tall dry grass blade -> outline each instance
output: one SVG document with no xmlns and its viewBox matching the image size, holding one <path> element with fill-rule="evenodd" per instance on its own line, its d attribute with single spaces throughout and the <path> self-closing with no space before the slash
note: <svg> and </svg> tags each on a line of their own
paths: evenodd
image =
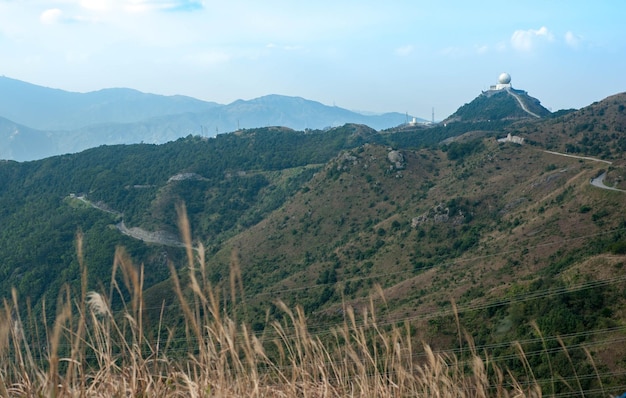
<svg viewBox="0 0 626 398">
<path fill-rule="evenodd" d="M 182 240 L 186 250 L 188 265 L 192 269 L 194 265 L 193 250 L 190 225 L 186 209 L 186 206 L 184 202 L 181 202 L 176 205 L 176 209 L 178 220 L 178 224 L 179 230 L 181 234 Z"/>
<path fill-rule="evenodd" d="M 592 366 L 596 375 L 600 388 L 602 391 L 602 396 L 608 396 L 605 392 L 603 382 L 595 362 L 591 353 L 587 347 L 583 347 L 583 351 L 584 351 Z"/>
<path fill-rule="evenodd" d="M 455 319 L 457 330 L 459 348 L 459 352 L 462 354 L 463 350 L 462 331 L 461 327 L 460 322 L 459 314 L 455 299 L 453 298 L 450 299 L 451 303 L 452 309 Z"/>
<path fill-rule="evenodd" d="M 12 327 L 14 345 L 21 348 L 15 348 L 16 353 L 19 354 L 19 363 L 24 372 L 28 369 L 34 369 L 36 368 L 31 350 L 29 345 L 25 339 L 23 322 L 20 313 L 18 303 L 17 290 L 13 287 L 11 291 L 13 303 L 13 310 L 16 318 L 13 323 L 13 329 Z M 22 356 L 22 348 L 26 354 Z"/>
<path fill-rule="evenodd" d="M 379 283 L 376 283 L 374 286 L 375 290 L 380 298 L 381 298 L 385 306 L 389 306 L 388 305 L 383 288 L 382 287 Z"/>
<path fill-rule="evenodd" d="M 236 249 L 231 252 L 230 269 L 230 278 L 231 300 L 233 308 L 233 318 L 236 314 L 234 310 L 236 306 L 236 299 L 237 289 L 240 295 L 242 307 L 247 317 L 247 311 L 245 299 L 245 294 L 243 286 L 243 281 L 238 253 Z M 236 317 L 234 320 L 236 321 Z"/>
<path fill-rule="evenodd" d="M 78 371 L 81 378 L 81 386 L 84 386 L 84 369 L 81 368 L 84 362 L 85 352 L 85 346 L 81 343 L 84 341 L 85 329 L 86 304 L 87 290 L 87 269 L 85 265 L 83 254 L 83 233 L 79 230 L 76 236 L 77 257 L 78 259 L 81 278 L 81 295 L 79 303 L 79 310 L 78 327 L 73 336 L 72 347 L 70 355 L 71 359 L 68 364 L 67 376 L 68 376 L 67 385 L 74 385 L 74 381 L 75 373 L 74 368 L 77 364 L 80 369 Z"/>
<path fill-rule="evenodd" d="M 9 304 L 4 298 L 3 303 L 3 310 L 0 310 L 0 359 L 5 359 L 5 354 L 9 354 L 11 330 L 12 323 L 11 314 L 11 309 Z M 0 368 L 0 396 L 3 398 L 8 398 L 7 383 L 6 368 Z"/>
<path fill-rule="evenodd" d="M 30 333 L 31 342 L 24 342 L 29 351 L 29 357 L 34 364 L 37 358 L 42 358 L 46 355 L 43 352 L 42 345 L 39 339 L 40 335 L 39 330 L 39 324 L 38 320 L 34 314 L 32 310 L 33 309 L 30 296 L 26 296 L 26 307 L 28 323 L 28 330 L 33 331 L 34 329 L 34 333 Z"/>
<path fill-rule="evenodd" d="M 62 305 L 60 311 L 55 320 L 50 343 L 48 382 L 48 392 L 52 398 L 57 396 L 60 384 L 59 363 L 59 347 L 61 338 L 61 334 L 64 328 L 65 323 L 71 318 L 71 304 L 66 300 Z"/>
<path fill-rule="evenodd" d="M 188 301 L 185 299 L 176 270 L 173 264 L 170 261 L 169 265 L 170 271 L 175 288 L 175 292 L 177 296 L 187 322 L 186 323 L 187 326 L 191 326 L 191 328 L 198 342 L 202 341 L 202 334 L 200 325 L 189 305 Z"/>
<path fill-rule="evenodd" d="M 155 356 L 157 360 L 160 358 L 161 338 L 161 333 L 163 325 L 163 319 L 165 307 L 165 300 L 163 300 L 161 306 L 159 317 L 157 332 L 157 335 L 155 349 Z M 156 360 L 155 363 L 156 365 Z"/>
<path fill-rule="evenodd" d="M 141 266 L 139 272 L 133 263 L 129 255 L 123 247 L 118 247 L 115 254 L 114 261 L 122 272 L 123 279 L 125 286 L 131 297 L 131 312 L 135 317 L 138 313 L 141 305 L 142 291 L 142 274 Z"/>
<path fill-rule="evenodd" d="M 584 391 L 580 382 L 580 380 L 573 362 L 568 350 L 564 342 L 560 336 L 557 336 L 557 340 L 567 358 L 571 368 L 574 374 L 579 390 L 579 391 L 583 397 L 585 396 Z"/>
<path fill-rule="evenodd" d="M 141 353 L 141 346 L 143 341 L 144 333 L 143 317 L 144 315 L 144 302 L 143 297 L 144 285 L 144 276 L 145 268 L 143 263 L 142 263 L 139 270 L 139 276 L 138 283 L 135 289 L 135 294 L 137 294 L 136 300 L 138 304 L 138 308 L 135 317 L 138 322 L 138 335 L 139 353 Z"/>
<path fill-rule="evenodd" d="M 556 392 L 555 384 L 553 367 L 552 366 L 552 362 L 548 351 L 546 342 L 540 329 L 536 321 L 537 320 L 531 320 L 530 324 L 531 326 L 539 336 L 542 343 L 542 345 L 548 364 L 550 370 L 551 380 L 551 393 L 553 396 Z"/>
<path fill-rule="evenodd" d="M 512 343 L 517 352 L 526 373 L 526 378 L 529 379 L 528 385 L 537 385 L 536 379 L 534 373 L 523 348 L 519 342 L 516 341 Z"/>
<path fill-rule="evenodd" d="M 208 278 L 206 270 L 206 250 L 202 242 L 198 242 L 196 251 L 198 256 L 197 262 L 198 262 L 200 269 L 203 287 L 207 287 L 208 285 Z"/>
</svg>

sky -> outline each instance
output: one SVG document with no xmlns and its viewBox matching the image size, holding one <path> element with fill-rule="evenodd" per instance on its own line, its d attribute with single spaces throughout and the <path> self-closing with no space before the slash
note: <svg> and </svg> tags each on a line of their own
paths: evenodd
<svg viewBox="0 0 626 398">
<path fill-rule="evenodd" d="M 626 89 L 626 1 L 557 1 L 533 0 L 519 1 L 319 0 L 313 1 L 255 0 L 0 0 L 0 75 L 43 86 L 84 93 L 112 87 L 125 87 L 162 95 L 185 95 L 222 104 L 273 94 L 296 96 L 347 109 L 374 112 L 399 112 L 430 119 L 433 107 L 436 120 L 441 120 L 497 82 L 499 73 L 509 72 L 513 88 L 525 90 L 550 110 L 580 108 Z"/>
</svg>

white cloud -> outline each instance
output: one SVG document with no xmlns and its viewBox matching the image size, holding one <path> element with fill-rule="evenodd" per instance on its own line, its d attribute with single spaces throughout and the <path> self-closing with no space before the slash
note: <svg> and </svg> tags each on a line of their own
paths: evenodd
<svg viewBox="0 0 626 398">
<path fill-rule="evenodd" d="M 81 0 L 77 3 L 81 6 L 80 7 L 87 10 L 99 12 L 103 11 L 107 11 L 113 8 L 115 8 L 114 5 L 115 2 L 110 0 Z"/>
<path fill-rule="evenodd" d="M 406 45 L 395 49 L 395 54 L 399 56 L 407 56 L 411 54 L 414 50 L 414 47 L 411 45 Z"/>
<path fill-rule="evenodd" d="M 98 12 L 119 11 L 133 13 L 137 13 L 153 11 L 191 11 L 203 8 L 202 1 L 198 0 L 78 0 L 79 6 L 86 10 Z"/>
<path fill-rule="evenodd" d="M 53 24 L 57 23 L 61 21 L 63 17 L 63 14 L 61 10 L 57 8 L 53 8 L 55 9 L 49 9 L 40 14 L 40 21 L 45 24 Z"/>
<path fill-rule="evenodd" d="M 570 31 L 568 31 L 567 33 L 566 31 L 564 38 L 567 45 L 572 48 L 578 48 L 582 39 L 581 37 L 577 35 Z"/>
<path fill-rule="evenodd" d="M 539 43 L 547 41 L 549 42 L 554 40 L 554 35 L 544 26 L 537 30 L 533 29 L 525 30 L 516 30 L 511 37 L 511 45 L 516 50 L 525 52 L 529 52 L 535 49 Z"/>
</svg>

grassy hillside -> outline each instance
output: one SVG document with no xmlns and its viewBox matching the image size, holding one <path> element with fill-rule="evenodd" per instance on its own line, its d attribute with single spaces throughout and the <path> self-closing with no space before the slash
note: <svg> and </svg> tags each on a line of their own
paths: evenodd
<svg viewBox="0 0 626 398">
<path fill-rule="evenodd" d="M 29 297 L 37 315 L 43 311 L 43 298 L 54 302 L 66 281 L 77 291 L 80 286 L 80 262 L 74 251 L 76 230 L 83 230 L 88 278 L 86 288 L 108 292 L 112 264 L 129 263 L 115 246 L 124 245 L 136 271 L 143 265 L 142 313 L 137 313 L 151 336 L 165 323 L 176 348 L 184 352 L 191 326 L 188 310 L 199 316 L 210 313 L 213 304 L 256 337 L 265 336 L 268 342 L 281 335 L 274 322 L 290 322 L 289 308 L 300 306 L 307 332 L 324 347 L 343 341 L 336 333 L 351 321 L 351 310 L 364 316 L 354 328 L 375 324 L 381 335 L 407 329 L 407 345 L 430 348 L 462 358 L 478 350 L 520 382 L 539 386 L 546 394 L 579 391 L 618 391 L 626 385 L 622 345 L 625 327 L 626 192 L 604 189 L 589 182 L 606 171 L 605 183 L 622 189 L 626 174 L 620 144 L 626 98 L 621 94 L 578 111 L 547 120 L 504 122 L 497 128 L 478 128 L 474 122 L 447 144 L 435 145 L 443 128 L 378 133 L 364 126 L 350 125 L 327 131 L 299 132 L 281 128 L 246 130 L 209 139 L 189 137 L 167 145 L 106 147 L 38 162 L 0 164 L 0 177 L 8 184 L 0 197 L 2 222 L 8 226 L 1 235 L 2 297 L 10 298 L 10 286 L 16 286 L 18 298 Z M 178 238 L 180 203 L 184 204 L 196 250 L 144 242 L 120 234 L 119 225 Z M 138 292 L 132 289 L 110 302 L 117 311 Z M 495 139 L 510 133 L 524 137 L 526 144 L 500 143 Z M 376 333 L 370 328 L 362 343 L 377 347 Z M 198 298 L 197 278 L 212 294 Z M 269 357 L 280 358 L 281 348 L 267 346 Z M 186 310 L 184 301 L 195 296 L 200 302 Z M 115 282 L 130 284 L 118 271 Z M 207 265 L 198 270 L 195 260 Z M 173 264 L 177 277 L 169 277 Z"/>
<path fill-rule="evenodd" d="M 91 285 L 95 286 L 108 277 L 116 245 L 123 245 L 151 270 L 147 277 L 147 286 L 168 277 L 167 260 L 180 258 L 181 248 L 146 244 L 121 234 L 116 227 L 122 220 L 128 228 L 141 228 L 147 231 L 178 235 L 176 204 L 186 202 L 195 235 L 214 245 L 255 223 L 280 205 L 323 164 L 339 151 L 362 143 L 373 130 L 360 126 L 348 126 L 329 131 L 304 133 L 282 128 L 248 130 L 211 139 L 191 136 L 163 146 L 144 145 L 101 147 L 73 155 L 67 155 L 26 163 L 0 162 L 0 179 L 4 182 L 0 194 L 0 221 L 4 227 L 0 235 L 0 295 L 8 298 L 14 286 L 20 296 L 29 296 L 33 304 L 41 309 L 43 296 L 53 305 L 63 283 L 77 284 L 80 278 L 75 253 L 75 235 L 81 229 L 85 236 L 85 252 L 89 256 Z"/>
</svg>

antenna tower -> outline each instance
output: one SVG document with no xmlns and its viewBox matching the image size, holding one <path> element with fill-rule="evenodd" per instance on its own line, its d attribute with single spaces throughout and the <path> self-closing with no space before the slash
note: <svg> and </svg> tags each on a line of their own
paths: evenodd
<svg viewBox="0 0 626 398">
<path fill-rule="evenodd" d="M 435 122 L 435 115 L 434 106 L 432 109 L 432 124 L 436 123 Z"/>
</svg>

